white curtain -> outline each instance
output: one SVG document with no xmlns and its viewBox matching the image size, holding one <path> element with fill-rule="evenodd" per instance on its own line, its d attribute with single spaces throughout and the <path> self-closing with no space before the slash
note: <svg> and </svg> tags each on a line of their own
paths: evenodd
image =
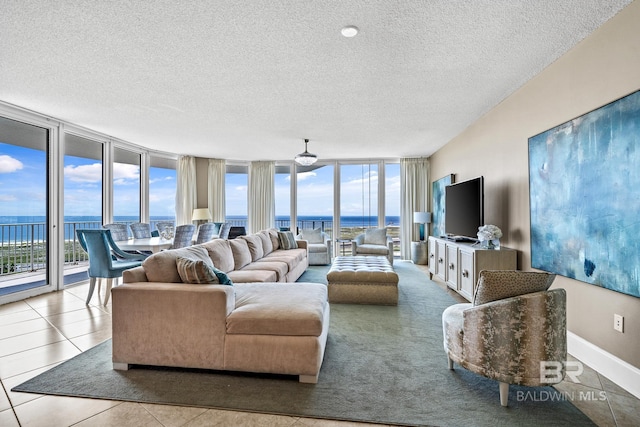
<svg viewBox="0 0 640 427">
<path fill-rule="evenodd" d="M 270 228 L 275 226 L 275 162 L 271 161 L 257 161 L 251 163 L 249 169 L 248 196 L 248 233 L 254 233 L 264 229 Z"/>
<path fill-rule="evenodd" d="M 209 159 L 208 164 L 208 207 L 212 216 L 212 222 L 225 222 L 226 210 L 225 199 L 226 201 L 225 190 L 226 161 L 222 159 Z"/>
<path fill-rule="evenodd" d="M 411 241 L 419 241 L 419 225 L 413 223 L 413 212 L 428 212 L 430 204 L 430 179 L 429 162 L 428 158 L 401 158 L 400 163 L 401 185 L 401 221 L 402 226 L 401 231 L 401 255 L 402 259 L 411 259 Z M 425 240 L 429 233 L 429 225 L 425 223 Z"/>
<path fill-rule="evenodd" d="M 177 172 L 176 211 L 176 225 L 190 224 L 192 220 L 192 216 L 193 210 L 197 207 L 196 166 L 195 158 L 191 156 L 182 156 L 178 159 Z"/>
</svg>

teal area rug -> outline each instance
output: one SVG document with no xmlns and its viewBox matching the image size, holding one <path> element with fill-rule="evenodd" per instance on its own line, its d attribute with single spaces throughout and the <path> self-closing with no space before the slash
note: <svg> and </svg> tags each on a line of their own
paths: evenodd
<svg viewBox="0 0 640 427">
<path fill-rule="evenodd" d="M 458 367 L 453 371 L 448 370 L 442 342 L 441 315 L 444 309 L 455 302 L 451 297 L 411 263 L 397 261 L 395 268 L 400 276 L 398 307 L 387 306 L 332 304 L 331 322 L 325 358 L 317 384 L 300 384 L 296 377 L 183 369 L 138 367 L 125 371 L 112 371 L 110 340 L 16 387 L 13 391 L 236 410 L 297 416 L 413 426 L 586 426 L 595 425 L 566 399 L 523 399 L 519 396 L 559 396 L 552 387 L 511 387 L 509 407 L 500 407 L 498 384 Z M 325 277 L 328 267 L 310 267 L 300 280 L 326 283 Z"/>
</svg>

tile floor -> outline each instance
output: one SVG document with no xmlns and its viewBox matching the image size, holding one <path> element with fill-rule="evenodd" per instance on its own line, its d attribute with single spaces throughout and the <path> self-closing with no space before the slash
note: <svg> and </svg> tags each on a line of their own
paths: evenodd
<svg viewBox="0 0 640 427">
<path fill-rule="evenodd" d="M 110 303 L 106 308 L 101 306 L 99 297 L 95 294 L 89 306 L 84 303 L 89 285 L 83 284 L 68 289 L 0 306 L 0 378 L 2 386 L 0 393 L 0 426 L 125 426 L 252 426 L 339 427 L 372 425 L 367 424 L 196 408 L 65 397 L 49 396 L 12 392 L 11 388 L 111 337 Z M 563 392 L 603 392 L 607 399 L 594 401 L 573 401 L 576 405 L 600 426 L 640 426 L 639 403 L 637 399 L 594 371 L 586 368 L 582 384 L 564 383 L 557 387 Z"/>
</svg>

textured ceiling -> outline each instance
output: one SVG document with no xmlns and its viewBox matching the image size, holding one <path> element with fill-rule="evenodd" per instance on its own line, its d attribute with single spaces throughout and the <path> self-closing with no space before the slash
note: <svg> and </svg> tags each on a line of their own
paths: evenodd
<svg viewBox="0 0 640 427">
<path fill-rule="evenodd" d="M 622 9 L 630 0 L 492 0 L 474 1 L 380 0 L 160 1 L 2 0 L 0 7 L 0 100 L 160 151 L 237 160 L 288 160 L 304 149 L 303 138 L 310 138 L 309 150 L 322 158 L 380 158 L 430 155 Z M 360 32 L 355 38 L 343 38 L 339 29 L 348 24 L 359 26 Z"/>
</svg>

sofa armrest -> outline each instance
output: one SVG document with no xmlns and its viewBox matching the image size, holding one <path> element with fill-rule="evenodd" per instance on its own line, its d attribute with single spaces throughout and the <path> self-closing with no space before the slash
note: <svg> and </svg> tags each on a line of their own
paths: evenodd
<svg viewBox="0 0 640 427">
<path fill-rule="evenodd" d="M 147 277 L 144 268 L 141 266 L 139 266 L 134 268 L 123 271 L 123 283 L 145 282 L 149 282 Z"/>
<path fill-rule="evenodd" d="M 140 364 L 218 369 L 222 369 L 224 365 L 224 343 L 226 331 L 226 319 L 235 307 L 234 287 L 223 285 L 201 285 L 177 283 L 144 282 L 146 283 L 127 283 L 112 289 L 112 334 L 113 362 L 121 364 Z"/>
<path fill-rule="evenodd" d="M 306 240 L 296 240 L 296 241 L 298 248 L 304 249 L 308 250 L 308 241 Z"/>
</svg>

